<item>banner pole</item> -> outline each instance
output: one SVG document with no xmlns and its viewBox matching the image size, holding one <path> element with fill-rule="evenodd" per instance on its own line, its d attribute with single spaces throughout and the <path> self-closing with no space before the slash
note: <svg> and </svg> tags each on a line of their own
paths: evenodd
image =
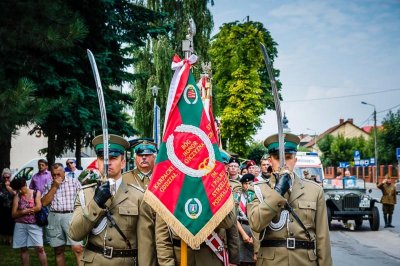
<svg viewBox="0 0 400 266">
<path fill-rule="evenodd" d="M 187 266 L 187 246 L 186 242 L 184 242 L 181 238 L 181 266 Z"/>
</svg>

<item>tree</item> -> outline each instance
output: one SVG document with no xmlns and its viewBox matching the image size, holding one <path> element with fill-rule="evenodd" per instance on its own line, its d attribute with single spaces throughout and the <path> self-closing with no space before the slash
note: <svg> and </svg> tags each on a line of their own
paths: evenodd
<svg viewBox="0 0 400 266">
<path fill-rule="evenodd" d="M 378 131 L 378 154 L 379 152 L 378 159 L 379 157 L 378 163 L 383 164 L 392 164 L 397 162 L 396 152 L 396 148 L 400 148 L 400 109 L 398 109 L 397 112 L 390 111 L 382 121 L 382 129 Z"/>
<path fill-rule="evenodd" d="M 263 143 L 257 142 L 251 142 L 249 146 L 248 153 L 244 156 L 250 160 L 254 160 L 257 164 L 259 164 L 262 157 L 266 154 L 267 154 L 267 150 L 264 146 Z"/>
<path fill-rule="evenodd" d="M 237 22 L 225 24 L 221 27 L 219 32 L 213 39 L 209 52 L 212 59 L 213 71 L 214 89 L 213 94 L 216 100 L 215 109 L 216 115 L 221 117 L 222 128 L 221 133 L 223 139 L 223 143 L 227 143 L 229 150 L 244 154 L 248 146 L 248 142 L 260 127 L 262 122 L 260 116 L 264 113 L 266 108 L 270 109 L 274 109 L 272 91 L 259 45 L 259 41 L 265 44 L 270 58 L 273 61 L 277 54 L 276 44 L 273 40 L 270 34 L 260 22 L 251 22 L 241 23 Z M 274 70 L 275 79 L 279 76 L 279 71 Z M 280 88 L 279 80 L 276 85 Z"/>
<path fill-rule="evenodd" d="M 153 124 L 153 112 L 149 112 L 153 107 L 153 99 L 149 88 L 155 85 L 160 88 L 157 102 L 161 109 L 161 125 L 163 125 L 168 92 L 169 87 L 172 76 L 171 65 L 171 60 L 174 54 L 178 54 L 182 55 L 181 46 L 182 40 L 186 39 L 189 18 L 193 18 L 196 24 L 196 29 L 197 33 L 194 37 L 194 43 L 195 53 L 199 56 L 200 60 L 208 60 L 208 52 L 211 31 L 213 27 L 213 21 L 211 13 L 206 5 L 211 1 L 207 0 L 168 1 L 152 0 L 147 2 L 147 7 L 157 12 L 164 14 L 163 19 L 158 23 L 165 26 L 168 33 L 149 40 L 146 45 L 136 55 L 140 60 L 135 68 L 136 73 L 141 77 L 135 82 L 133 93 L 134 102 L 133 107 L 135 114 L 135 125 L 143 137 L 147 137 L 152 136 Z M 195 69 L 195 75 L 200 71 Z"/>
</svg>

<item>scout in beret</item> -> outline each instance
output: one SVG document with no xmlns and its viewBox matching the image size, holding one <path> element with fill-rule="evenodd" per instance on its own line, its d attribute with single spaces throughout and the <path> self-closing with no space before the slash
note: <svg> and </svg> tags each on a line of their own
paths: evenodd
<svg viewBox="0 0 400 266">
<path fill-rule="evenodd" d="M 244 175 L 240 178 L 240 182 L 242 183 L 246 183 L 251 182 L 254 180 L 255 176 L 252 174 L 248 173 Z"/>
</svg>

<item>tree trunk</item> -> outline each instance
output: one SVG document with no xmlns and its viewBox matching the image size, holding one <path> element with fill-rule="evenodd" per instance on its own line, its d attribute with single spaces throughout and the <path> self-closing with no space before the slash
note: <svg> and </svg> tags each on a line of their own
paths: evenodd
<svg viewBox="0 0 400 266">
<path fill-rule="evenodd" d="M 55 130 L 51 129 L 50 128 L 48 135 L 48 144 L 47 155 L 46 155 L 49 166 L 49 170 L 50 168 L 50 166 L 54 164 L 56 155 L 56 147 Z"/>
<path fill-rule="evenodd" d="M 75 151 L 76 165 L 77 167 L 81 167 L 81 148 L 82 146 L 81 137 L 78 131 L 77 133 L 76 131 L 75 136 Z"/>
<path fill-rule="evenodd" d="M 0 140 L 0 170 L 1 172 L 4 168 L 10 168 L 10 156 L 11 144 L 12 132 L 8 132 L 7 135 L 3 135 L 3 136 Z"/>
</svg>

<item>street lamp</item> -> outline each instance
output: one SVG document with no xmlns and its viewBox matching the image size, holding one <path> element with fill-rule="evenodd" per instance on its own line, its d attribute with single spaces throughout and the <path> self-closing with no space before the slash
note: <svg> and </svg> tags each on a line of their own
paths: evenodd
<svg viewBox="0 0 400 266">
<path fill-rule="evenodd" d="M 317 135 L 316 130 L 310 128 L 306 128 L 307 130 L 314 131 L 314 143 L 313 150 L 314 148 L 316 152 L 318 152 L 317 147 Z"/>
<path fill-rule="evenodd" d="M 156 100 L 158 93 L 158 92 L 160 89 L 159 87 L 154 85 L 155 86 L 151 87 L 151 92 L 154 100 L 153 103 L 153 138 L 156 145 L 158 148 L 158 131 L 157 106 Z"/>
<path fill-rule="evenodd" d="M 377 141 L 377 127 L 376 110 L 376 106 L 373 104 L 371 104 L 363 101 L 360 103 L 371 106 L 374 108 L 373 117 L 374 115 L 374 146 L 375 160 L 376 170 L 375 174 L 375 178 L 374 182 L 377 183 L 378 183 L 378 179 L 379 173 L 378 175 L 379 169 L 378 158 Z"/>
</svg>

